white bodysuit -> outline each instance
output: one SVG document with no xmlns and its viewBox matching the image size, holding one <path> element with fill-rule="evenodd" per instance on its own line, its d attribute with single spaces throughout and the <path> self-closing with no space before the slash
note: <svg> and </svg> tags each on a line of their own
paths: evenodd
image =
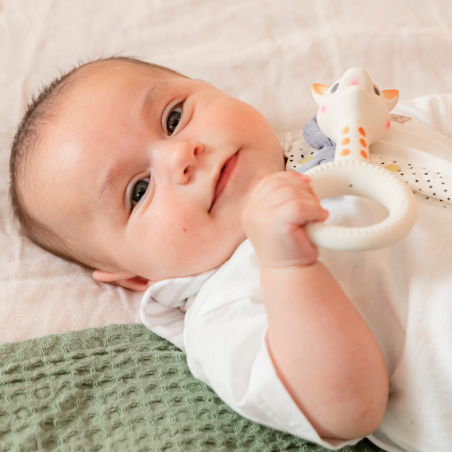
<svg viewBox="0 0 452 452">
<path fill-rule="evenodd" d="M 367 438 L 387 451 L 410 451 L 435 452 L 452 450 L 452 205 L 443 191 L 441 200 L 435 194 L 448 189 L 452 175 L 452 139 L 416 121 L 413 116 L 424 114 L 412 104 L 397 113 L 411 119 L 406 122 L 394 122 L 386 138 L 370 146 L 374 157 L 385 159 L 384 164 L 398 165 L 401 173 L 406 164 L 437 176 L 435 192 L 424 194 L 413 185 L 417 179 L 407 178 L 407 182 L 417 191 L 419 214 L 414 228 L 404 239 L 392 246 L 368 252 L 342 252 L 320 249 L 320 259 L 329 269 L 376 336 L 385 357 L 390 379 L 389 403 L 385 417 L 379 428 Z M 333 449 L 356 443 L 360 440 L 344 441 L 321 438 L 295 404 L 278 378 L 269 357 L 266 341 L 267 322 L 259 280 L 259 265 L 253 248 L 248 240 L 242 243 L 230 259 L 217 269 L 196 276 L 159 281 L 144 294 L 141 309 L 142 320 L 150 329 L 172 341 L 187 353 L 188 364 L 194 376 L 209 384 L 220 397 L 237 412 L 250 419 Z M 384 216 L 382 207 L 371 201 L 353 197 L 339 197 L 322 200 L 322 206 L 330 211 L 330 220 L 336 224 L 357 226 L 381 221 Z M 299 136 L 294 141 L 310 152 Z"/>
</svg>

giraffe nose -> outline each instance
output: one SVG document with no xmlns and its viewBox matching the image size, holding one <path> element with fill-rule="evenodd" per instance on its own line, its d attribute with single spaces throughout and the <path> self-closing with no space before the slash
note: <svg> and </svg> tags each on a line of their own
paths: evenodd
<svg viewBox="0 0 452 452">
<path fill-rule="evenodd" d="M 344 73 L 343 78 L 344 86 L 349 87 L 354 86 L 358 86 L 368 92 L 368 93 L 373 92 L 372 83 L 371 79 L 369 75 L 365 69 L 358 67 L 354 67 L 349 69 Z"/>
</svg>

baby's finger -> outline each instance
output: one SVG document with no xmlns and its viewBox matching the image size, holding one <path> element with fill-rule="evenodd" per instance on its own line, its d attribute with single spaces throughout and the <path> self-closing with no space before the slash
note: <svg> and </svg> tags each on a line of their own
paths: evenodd
<svg viewBox="0 0 452 452">
<path fill-rule="evenodd" d="M 315 193 L 309 184 L 299 181 L 296 177 L 292 177 L 290 180 L 286 180 L 280 185 L 265 196 L 261 201 L 270 206 L 275 207 L 284 202 L 288 202 L 292 199 L 311 199 L 316 200 L 317 203 L 320 203 L 320 199 Z"/>
<path fill-rule="evenodd" d="M 288 170 L 290 171 L 285 171 L 285 175 L 286 174 L 289 176 L 294 176 L 300 178 L 305 181 L 308 182 L 312 179 L 311 178 L 308 174 L 298 172 L 293 170 Z"/>
<path fill-rule="evenodd" d="M 291 170 L 289 171 L 284 171 L 278 172 L 273 174 L 273 177 L 277 178 L 281 178 L 286 180 L 289 179 L 301 180 L 305 182 L 309 182 L 311 179 L 309 175 L 303 173 L 299 173 L 295 171 Z"/>
<path fill-rule="evenodd" d="M 311 178 L 309 175 L 296 173 L 297 174 L 303 178 L 303 182 L 306 182 L 307 187 L 306 188 L 309 192 L 319 200 L 320 200 L 314 191 L 310 182 L 311 182 Z M 296 172 L 294 171 L 293 171 L 294 173 Z"/>
<path fill-rule="evenodd" d="M 308 199 L 295 199 L 281 205 L 274 212 L 277 219 L 279 221 L 287 223 L 297 224 L 302 226 L 311 221 L 324 221 L 329 217 L 329 212 L 321 207 L 316 201 Z"/>
<path fill-rule="evenodd" d="M 254 194 L 259 195 L 264 197 L 279 187 L 286 184 L 290 183 L 295 184 L 299 184 L 301 180 L 308 180 L 305 178 L 301 179 L 290 172 L 283 171 L 281 172 L 273 173 L 264 177 L 264 178 L 259 181 L 254 190 Z"/>
<path fill-rule="evenodd" d="M 312 195 L 316 197 L 316 196 L 309 184 L 310 177 L 291 171 L 275 173 L 266 177 L 259 182 L 255 188 L 252 195 L 255 201 L 268 198 L 273 193 L 281 187 L 292 186 L 302 187 Z"/>
<path fill-rule="evenodd" d="M 263 205 L 271 208 L 275 208 L 285 203 L 289 202 L 293 200 L 312 200 L 319 203 L 316 197 L 311 194 L 305 187 L 301 187 L 297 185 L 286 184 L 279 187 L 271 192 L 262 200 L 259 202 Z"/>
<path fill-rule="evenodd" d="M 311 179 L 312 178 L 308 175 L 303 173 L 299 173 L 295 171 L 286 171 L 286 174 L 288 174 L 290 178 L 289 180 L 293 181 L 299 185 L 300 185 L 300 181 L 303 182 L 302 186 L 309 192 L 318 199 L 319 199 L 313 189 L 311 183 L 310 185 Z"/>
</svg>

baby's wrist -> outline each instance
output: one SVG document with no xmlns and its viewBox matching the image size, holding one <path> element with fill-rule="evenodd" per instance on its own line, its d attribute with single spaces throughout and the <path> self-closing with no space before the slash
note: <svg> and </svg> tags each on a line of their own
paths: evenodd
<svg viewBox="0 0 452 452">
<path fill-rule="evenodd" d="M 310 298 L 317 298 L 314 296 L 319 288 L 317 284 L 322 284 L 325 268 L 320 261 L 316 261 L 309 264 L 297 264 L 285 266 L 264 266 L 260 268 L 260 277 L 261 285 L 264 296 L 268 303 L 279 303 L 299 302 L 301 294 L 310 293 L 308 297 L 304 296 L 305 302 L 309 302 Z"/>
<path fill-rule="evenodd" d="M 276 251 L 268 246 L 265 250 L 260 250 L 265 252 L 259 252 L 255 247 L 258 261 L 261 268 L 272 268 L 274 269 L 295 267 L 300 268 L 310 266 L 316 262 L 319 255 L 318 249 L 316 247 L 312 247 L 306 252 L 300 253 L 294 246 L 294 249 L 288 252 L 283 249 L 283 247 L 277 247 Z"/>
<path fill-rule="evenodd" d="M 316 260 L 309 262 L 284 262 L 286 263 L 278 262 L 263 262 L 259 261 L 260 263 L 260 268 L 261 272 L 275 272 L 295 270 L 296 271 L 308 268 L 313 266 L 319 262 Z"/>
</svg>

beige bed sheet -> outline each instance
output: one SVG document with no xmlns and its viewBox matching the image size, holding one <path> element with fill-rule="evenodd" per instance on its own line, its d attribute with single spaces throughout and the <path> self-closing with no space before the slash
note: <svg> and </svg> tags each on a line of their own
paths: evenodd
<svg viewBox="0 0 452 452">
<path fill-rule="evenodd" d="M 124 289 L 94 282 L 88 272 L 42 251 L 20 235 L 17 222 L 13 219 L 7 196 L 9 148 L 17 125 L 31 95 L 36 94 L 42 84 L 81 61 L 115 54 L 130 55 L 170 67 L 192 77 L 206 80 L 228 93 L 251 104 L 263 113 L 281 139 L 285 131 L 297 132 L 308 118 L 317 112 L 310 94 L 310 86 L 314 81 L 329 85 L 351 66 L 363 66 L 382 89 L 396 88 L 400 91 L 401 103 L 419 96 L 452 92 L 452 2 L 426 0 L 330 1 L 260 0 L 182 0 L 178 1 L 108 0 L 0 0 L 0 339 L 0 343 L 20 340 L 73 330 L 119 323 L 139 322 L 139 295 Z M 438 123 L 433 111 L 422 113 L 424 119 L 445 132 L 450 124 Z"/>
</svg>

